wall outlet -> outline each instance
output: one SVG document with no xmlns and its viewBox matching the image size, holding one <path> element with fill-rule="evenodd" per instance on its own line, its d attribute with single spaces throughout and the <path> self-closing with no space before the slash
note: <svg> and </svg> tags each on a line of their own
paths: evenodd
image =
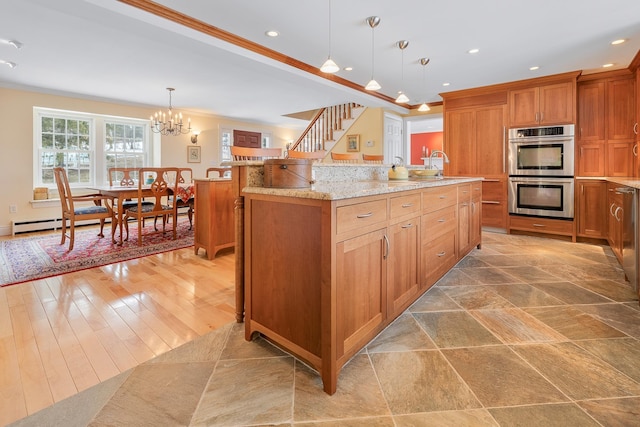
<svg viewBox="0 0 640 427">
<path fill-rule="evenodd" d="M 374 141 L 372 140 L 370 140 L 366 142 L 366 146 L 369 147 L 373 147 L 374 145 Z"/>
<path fill-rule="evenodd" d="M 13 214 L 17 213 L 17 205 L 13 204 L 10 204 L 9 207 L 9 211 L 12 215 Z"/>
</svg>

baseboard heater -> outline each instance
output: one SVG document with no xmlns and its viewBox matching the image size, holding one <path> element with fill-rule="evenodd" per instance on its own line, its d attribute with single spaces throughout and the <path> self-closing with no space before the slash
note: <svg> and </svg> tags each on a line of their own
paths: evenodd
<svg viewBox="0 0 640 427">
<path fill-rule="evenodd" d="M 25 221 L 12 221 L 12 236 L 23 233 L 38 231 L 56 230 L 62 227 L 62 218 L 49 218 L 47 219 L 41 219 Z M 99 220 L 87 220 L 76 222 L 76 226 L 99 224 Z"/>
</svg>

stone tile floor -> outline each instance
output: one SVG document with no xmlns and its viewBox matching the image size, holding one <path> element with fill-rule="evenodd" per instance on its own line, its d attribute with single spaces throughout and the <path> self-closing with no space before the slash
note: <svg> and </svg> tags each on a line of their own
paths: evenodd
<svg viewBox="0 0 640 427">
<path fill-rule="evenodd" d="M 335 396 L 324 394 L 318 374 L 299 361 L 260 338 L 246 343 L 241 324 L 230 324 L 51 407 L 16 422 L 15 426 L 261 426 L 265 425 L 300 426 L 640 426 L 640 311 L 637 298 L 609 247 L 484 232 L 482 250 L 474 250 L 343 368 Z"/>
</svg>

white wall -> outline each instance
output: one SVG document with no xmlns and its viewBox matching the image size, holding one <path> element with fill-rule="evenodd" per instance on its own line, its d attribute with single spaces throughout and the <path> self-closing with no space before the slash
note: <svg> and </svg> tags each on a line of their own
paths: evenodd
<svg viewBox="0 0 640 427">
<path fill-rule="evenodd" d="M 2 187 L 0 194 L 0 235 L 11 235 L 11 221 L 32 220 L 60 216 L 60 205 L 56 202 L 49 203 L 50 207 L 34 207 L 39 205 L 30 203 L 33 197 L 33 106 L 116 116 L 146 119 L 160 107 L 149 108 L 96 101 L 0 87 L 0 180 Z M 192 167 L 194 177 L 205 177 L 206 168 L 219 165 L 219 129 L 223 128 L 265 132 L 270 132 L 272 136 L 271 146 L 284 148 L 286 143 L 297 138 L 301 131 L 291 129 L 240 122 L 213 115 L 200 115 L 181 110 L 184 115 L 191 118 L 192 128 L 201 130 L 197 145 L 201 146 L 202 163 L 187 163 L 187 147 L 192 145 L 189 135 L 161 137 L 161 166 Z M 16 205 L 17 213 L 10 213 L 9 205 Z"/>
</svg>

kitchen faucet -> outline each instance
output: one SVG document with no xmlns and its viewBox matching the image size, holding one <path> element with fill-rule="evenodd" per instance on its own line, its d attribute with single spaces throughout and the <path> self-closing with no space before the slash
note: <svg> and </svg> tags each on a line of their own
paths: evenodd
<svg viewBox="0 0 640 427">
<path fill-rule="evenodd" d="M 444 161 L 444 163 L 449 163 L 449 159 L 445 152 L 440 150 L 433 150 L 430 156 L 429 157 L 429 165 L 428 169 L 433 169 L 432 161 L 433 157 L 439 153 L 443 155 Z"/>
</svg>

